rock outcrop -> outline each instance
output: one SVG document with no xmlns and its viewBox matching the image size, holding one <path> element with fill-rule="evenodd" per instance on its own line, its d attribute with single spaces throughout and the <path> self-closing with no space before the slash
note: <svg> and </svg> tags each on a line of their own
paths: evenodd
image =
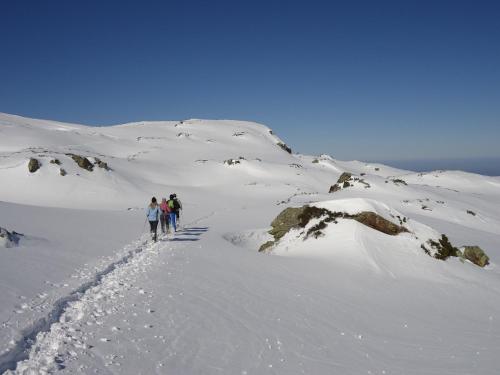
<svg viewBox="0 0 500 375">
<path fill-rule="evenodd" d="M 308 205 L 300 207 L 289 207 L 284 210 L 275 218 L 271 224 L 272 229 L 268 233 L 274 237 L 274 241 L 269 241 L 265 243 L 260 247 L 259 251 L 264 251 L 270 248 L 276 243 L 293 228 L 306 228 L 312 219 L 321 219 L 317 224 L 309 228 L 304 239 L 311 237 L 318 238 L 324 235 L 323 230 L 331 223 L 337 224 L 337 219 L 348 219 L 355 220 L 364 225 L 381 232 L 390 235 L 396 235 L 403 232 L 409 232 L 406 228 L 393 223 L 387 220 L 374 212 L 365 211 L 353 215 L 343 212 L 333 212 L 327 209 Z"/>
<path fill-rule="evenodd" d="M 422 243 L 421 247 L 427 254 L 432 256 L 437 259 L 444 260 L 448 259 L 450 256 L 455 257 L 459 256 L 460 252 L 458 248 L 454 247 L 450 242 L 448 238 L 445 234 L 442 234 L 441 238 L 437 241 L 430 239 L 426 242 L 430 247 L 434 251 L 432 251 Z"/>
<path fill-rule="evenodd" d="M 69 156 L 76 162 L 79 167 L 88 171 L 93 171 L 93 169 L 94 165 L 85 157 L 79 155 L 73 154 L 72 155 L 71 153 L 66 155 Z"/>
<path fill-rule="evenodd" d="M 227 159 L 229 160 L 225 160 L 224 163 L 226 165 L 232 166 L 233 165 L 241 164 L 241 159 Z"/>
<path fill-rule="evenodd" d="M 28 164 L 28 169 L 30 173 L 34 173 L 35 172 L 41 167 L 41 163 L 36 159 L 34 158 L 30 158 Z"/>
<path fill-rule="evenodd" d="M 464 258 L 481 267 L 484 267 L 489 264 L 489 258 L 482 249 L 478 246 L 464 246 L 463 249 L 463 256 Z"/>
<path fill-rule="evenodd" d="M 290 154 L 292 154 L 292 150 L 289 146 L 282 142 L 280 142 L 276 144 L 285 151 L 289 153 Z"/>
<path fill-rule="evenodd" d="M 102 168 L 108 171 L 111 170 L 111 169 L 106 162 L 104 162 L 98 158 L 96 156 L 95 159 L 95 164 L 93 165 L 97 165 L 100 168 Z"/>
<path fill-rule="evenodd" d="M 369 183 L 367 183 L 364 179 L 357 177 L 352 176 L 352 174 L 348 172 L 343 172 L 340 176 L 335 184 L 330 187 L 329 192 L 329 193 L 333 193 L 340 190 L 353 186 L 355 186 L 355 184 L 360 184 L 364 185 L 365 188 L 369 188 L 371 187 Z"/>
<path fill-rule="evenodd" d="M 22 235 L 18 233 L 14 232 L 10 232 L 4 228 L 0 227 L 0 247 L 4 247 L 7 248 L 17 246 L 19 242 L 19 240 Z"/>
</svg>

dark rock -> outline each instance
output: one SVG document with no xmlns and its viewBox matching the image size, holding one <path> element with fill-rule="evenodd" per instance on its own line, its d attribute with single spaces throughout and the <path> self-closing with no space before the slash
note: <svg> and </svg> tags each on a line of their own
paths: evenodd
<svg viewBox="0 0 500 375">
<path fill-rule="evenodd" d="M 242 161 L 233 159 L 229 159 L 224 161 L 224 164 L 231 166 L 232 165 L 241 164 L 241 162 Z"/>
<path fill-rule="evenodd" d="M 464 246 L 463 256 L 470 261 L 475 264 L 481 267 L 484 267 L 489 264 L 489 258 L 482 249 L 478 246 Z"/>
<path fill-rule="evenodd" d="M 450 256 L 457 257 L 460 252 L 457 248 L 452 246 L 449 240 L 446 235 L 442 234 L 442 237 L 438 241 L 430 240 L 428 242 L 432 248 L 433 248 L 437 251 L 434 256 L 436 259 L 445 260 Z"/>
<path fill-rule="evenodd" d="M 63 176 L 67 175 L 67 172 L 64 170 L 66 169 L 60 168 L 60 175 Z"/>
<path fill-rule="evenodd" d="M 401 184 L 403 185 L 407 185 L 406 181 L 405 181 L 401 179 L 392 179 L 392 182 L 397 185 Z"/>
<path fill-rule="evenodd" d="M 316 239 L 320 237 L 324 236 L 324 232 L 321 231 L 326 228 L 328 225 L 327 221 L 326 220 L 322 220 L 317 224 L 312 227 L 307 231 L 306 238 L 310 237 L 311 236 L 315 238 Z"/>
<path fill-rule="evenodd" d="M 97 165 L 100 168 L 102 168 L 108 171 L 111 170 L 107 163 L 100 160 L 99 158 L 95 157 L 95 164 L 93 165 Z"/>
<path fill-rule="evenodd" d="M 473 216 L 476 216 L 476 213 L 470 210 L 467 210 L 467 214 L 469 214 Z"/>
<path fill-rule="evenodd" d="M 290 154 L 292 154 L 292 149 L 284 143 L 283 142 L 280 142 L 276 144 L 285 151 L 289 153 Z"/>
<path fill-rule="evenodd" d="M 53 159 L 49 162 L 52 164 L 61 165 L 61 164 L 60 160 L 56 159 Z"/>
<path fill-rule="evenodd" d="M 0 227 L 0 245 L 4 246 L 8 248 L 13 246 L 17 246 L 23 234 L 18 233 L 14 231 L 10 232 L 4 228 Z"/>
<path fill-rule="evenodd" d="M 28 169 L 30 173 L 33 173 L 37 171 L 41 166 L 40 162 L 36 159 L 34 158 L 30 158 L 28 165 Z"/>
<path fill-rule="evenodd" d="M 335 184 L 331 186 L 329 190 L 329 193 L 333 193 L 337 191 L 341 190 L 341 187 L 337 184 Z"/>
<path fill-rule="evenodd" d="M 343 172 L 340 176 L 337 182 L 339 184 L 341 184 L 345 182 L 350 180 L 352 176 L 352 174 L 347 172 Z"/>
<path fill-rule="evenodd" d="M 343 172 L 338 179 L 336 184 L 332 185 L 329 190 L 329 193 L 332 193 L 341 190 L 341 187 L 346 188 L 352 185 L 348 182 L 352 177 L 352 174 L 347 172 Z"/>
<path fill-rule="evenodd" d="M 319 160 L 317 159 L 315 159 L 311 162 L 314 163 L 319 163 Z"/>
<path fill-rule="evenodd" d="M 69 156 L 76 162 L 79 167 L 88 171 L 93 171 L 93 164 L 85 157 L 79 155 L 69 153 L 71 154 L 67 154 L 67 156 Z"/>
</svg>

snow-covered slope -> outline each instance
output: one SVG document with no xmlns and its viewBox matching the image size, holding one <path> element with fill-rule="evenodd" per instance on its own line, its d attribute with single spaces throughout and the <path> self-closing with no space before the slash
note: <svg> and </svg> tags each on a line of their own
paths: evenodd
<svg viewBox="0 0 500 375">
<path fill-rule="evenodd" d="M 222 374 L 361 374 L 495 374 L 499 367 L 500 319 L 500 178 L 447 170 L 421 174 L 377 164 L 337 160 L 327 155 L 312 156 L 287 153 L 285 143 L 262 124 L 238 121 L 198 120 L 143 122 L 106 127 L 90 127 L 0 114 L 0 227 L 23 234 L 15 247 L 0 247 L 0 371 L 11 369 L 21 373 L 63 372 Z M 266 233 L 272 220 L 286 207 L 299 207 L 305 204 L 351 215 L 370 211 L 409 230 L 392 237 L 353 220 L 341 220 L 324 228 L 321 237 L 304 239 L 304 233 L 319 221 L 302 230 L 291 230 L 269 252 L 259 253 L 258 248 L 271 237 Z M 182 232 L 151 245 L 145 232 L 144 209 L 153 194 L 157 199 L 175 192 L 183 202 Z M 443 262 L 427 255 L 421 247 L 430 239 L 437 240 L 444 233 L 454 246 L 479 245 L 491 259 L 485 269 L 453 257 Z M 353 176 L 334 193 L 327 193 L 345 171 Z"/>
</svg>

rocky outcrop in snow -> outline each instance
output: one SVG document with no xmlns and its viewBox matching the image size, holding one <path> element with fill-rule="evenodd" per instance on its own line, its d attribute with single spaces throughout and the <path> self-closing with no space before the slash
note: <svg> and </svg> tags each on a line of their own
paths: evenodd
<svg viewBox="0 0 500 375">
<path fill-rule="evenodd" d="M 259 251 L 265 251 L 275 244 L 292 229 L 308 229 L 305 232 L 304 240 L 310 237 L 316 238 L 324 236 L 323 230 L 328 227 L 329 223 L 337 224 L 339 219 L 347 219 L 354 220 L 373 229 L 388 235 L 395 235 L 409 231 L 404 226 L 395 224 L 374 212 L 368 211 L 364 211 L 354 214 L 350 214 L 346 212 L 332 211 L 326 208 L 306 205 L 301 207 L 290 207 L 285 209 L 275 218 L 271 224 L 272 229 L 268 233 L 274 236 L 274 241 L 269 241 L 265 243 L 260 247 Z"/>
<path fill-rule="evenodd" d="M 461 249 L 463 249 L 463 258 L 464 258 L 481 267 L 484 267 L 489 264 L 489 258 L 483 250 L 478 246 L 465 246 Z"/>
<path fill-rule="evenodd" d="M 4 228 L 0 227 L 0 247 L 8 248 L 13 247 L 18 245 L 19 239 L 21 235 L 18 233 L 14 232 L 10 232 Z"/>
<path fill-rule="evenodd" d="M 366 188 L 370 188 L 371 187 L 369 183 L 367 183 L 364 179 L 357 177 L 352 176 L 352 174 L 348 172 L 343 172 L 340 176 L 336 183 L 330 187 L 329 192 L 329 193 L 333 193 L 337 191 L 357 185 L 362 185 Z"/>
<path fill-rule="evenodd" d="M 81 168 L 91 172 L 92 171 L 94 166 L 86 157 L 70 153 L 66 155 L 69 156 L 78 164 L 78 166 Z"/>
<path fill-rule="evenodd" d="M 33 173 L 37 171 L 41 166 L 40 162 L 36 159 L 31 157 L 28 163 L 28 169 L 30 173 Z"/>
<path fill-rule="evenodd" d="M 284 210 L 274 219 L 268 232 L 274 238 L 261 245 L 259 251 L 268 251 L 293 254 L 297 249 L 303 253 L 314 255 L 315 251 L 320 248 L 334 256 L 336 249 L 344 247 L 348 248 L 354 245 L 352 249 L 358 251 L 363 248 L 370 253 L 372 247 L 364 245 L 369 243 L 376 244 L 381 240 L 380 233 L 393 237 L 401 237 L 399 241 L 389 241 L 385 246 L 393 246 L 393 251 L 397 253 L 402 246 L 411 249 L 413 254 L 423 251 L 432 258 L 443 260 L 454 257 L 469 261 L 481 267 L 487 266 L 489 259 L 482 249 L 477 246 L 466 246 L 462 248 L 463 252 L 451 244 L 447 236 L 438 232 L 427 226 L 410 219 L 384 204 L 373 200 L 358 198 L 320 202 L 300 207 L 289 207 Z M 376 231 L 367 231 L 349 224 L 354 221 Z M 346 181 L 350 178 L 345 174 Z M 404 233 L 406 236 L 397 236 Z"/>
</svg>

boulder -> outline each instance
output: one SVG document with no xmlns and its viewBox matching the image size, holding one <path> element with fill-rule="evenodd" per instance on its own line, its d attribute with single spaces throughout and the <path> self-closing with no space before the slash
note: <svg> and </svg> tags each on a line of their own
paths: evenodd
<svg viewBox="0 0 500 375">
<path fill-rule="evenodd" d="M 33 173 L 37 171 L 41 166 L 40 162 L 36 159 L 34 158 L 30 158 L 28 165 L 28 169 L 30 173 Z"/>
<path fill-rule="evenodd" d="M 77 163 L 79 167 L 88 171 L 93 171 L 93 164 L 85 157 L 79 155 L 73 154 L 67 154 L 67 156 L 69 156 Z"/>
<path fill-rule="evenodd" d="M 489 258 L 482 249 L 478 246 L 464 246 L 463 249 L 463 256 L 470 261 L 475 264 L 481 267 L 483 267 L 489 264 Z"/>
<path fill-rule="evenodd" d="M 283 211 L 275 218 L 271 224 L 272 228 L 269 232 L 277 241 L 284 236 L 291 228 L 299 226 L 301 222 L 301 214 L 305 212 L 307 206 L 299 207 L 298 208 L 288 207 Z"/>
<path fill-rule="evenodd" d="M 391 235 L 395 235 L 408 231 L 404 226 L 400 226 L 391 222 L 379 215 L 373 212 L 365 211 L 360 213 L 353 216 L 353 219 L 371 228 L 379 231 L 386 234 Z"/>
</svg>

